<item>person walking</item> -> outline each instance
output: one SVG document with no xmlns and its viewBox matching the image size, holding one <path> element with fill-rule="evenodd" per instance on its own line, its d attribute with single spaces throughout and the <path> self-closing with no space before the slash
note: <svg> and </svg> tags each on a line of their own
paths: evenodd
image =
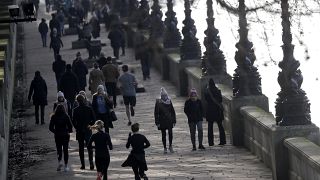
<svg viewBox="0 0 320 180">
<path fill-rule="evenodd" d="M 65 73 L 66 69 L 66 61 L 62 60 L 61 55 L 58 54 L 56 59 L 53 63 L 52 66 L 52 70 L 54 71 L 56 79 L 57 86 L 57 90 L 59 88 L 60 84 L 60 80 L 63 74 Z"/>
<path fill-rule="evenodd" d="M 143 41 L 139 46 L 135 48 L 137 49 L 135 56 L 136 60 L 140 60 L 142 71 L 143 76 L 143 80 L 150 79 L 150 73 L 151 61 L 150 63 L 151 57 L 151 49 L 150 49 L 147 41 Z"/>
<path fill-rule="evenodd" d="M 172 130 L 176 123 L 176 116 L 175 111 L 170 98 L 164 88 L 162 88 L 161 87 L 160 98 L 156 100 L 155 108 L 154 111 L 155 123 L 158 128 L 158 130 L 161 130 L 163 147 L 164 147 L 164 154 L 166 154 L 168 150 L 166 144 L 166 132 L 168 129 L 169 143 L 169 150 L 172 154 L 174 152 L 173 150 L 172 143 L 173 135 Z"/>
<path fill-rule="evenodd" d="M 97 180 L 102 180 L 101 179 L 103 175 L 103 180 L 107 180 L 108 178 L 108 173 L 107 173 L 110 162 L 110 158 L 109 149 L 112 150 L 113 148 L 112 142 L 109 134 L 103 131 L 104 125 L 103 121 L 99 120 L 97 120 L 94 125 L 90 127 L 92 131 L 93 130 L 97 131 L 96 133 L 92 135 L 89 141 L 88 146 L 90 149 L 94 148 L 95 149 L 95 161 L 97 172 Z M 93 142 L 96 145 L 93 147 L 92 145 Z"/>
<path fill-rule="evenodd" d="M 56 146 L 58 158 L 58 164 L 57 171 L 61 171 L 62 166 L 63 168 L 62 159 L 62 153 L 63 151 L 64 161 L 64 170 L 65 172 L 69 171 L 68 162 L 69 155 L 68 152 L 69 143 L 70 137 L 69 133 L 72 133 L 72 125 L 70 119 L 65 110 L 65 109 L 62 104 L 58 104 L 56 108 L 54 113 L 51 117 L 50 123 L 49 125 L 49 129 L 54 135 Z"/>
<path fill-rule="evenodd" d="M 41 76 L 40 71 L 36 71 L 35 74 L 34 78 L 31 83 L 29 90 L 28 99 L 30 103 L 32 97 L 33 102 L 34 107 L 35 105 L 35 119 L 36 119 L 35 123 L 38 124 L 39 124 L 39 109 L 40 107 L 41 115 L 41 125 L 45 124 L 44 119 L 44 115 L 45 107 L 47 104 L 47 86 L 45 81 Z"/>
<path fill-rule="evenodd" d="M 102 67 L 107 64 L 107 60 L 108 61 L 106 57 L 105 59 L 105 56 L 103 52 L 101 52 L 100 55 L 99 59 L 97 61 L 98 64 L 100 69 L 102 70 Z M 112 60 L 111 58 L 110 61 Z"/>
<path fill-rule="evenodd" d="M 89 77 L 89 90 L 90 90 L 92 95 L 97 92 L 97 88 L 99 85 L 103 85 L 105 83 L 105 79 L 102 71 L 99 69 L 99 65 L 96 63 L 94 63 L 94 67 L 92 71 L 90 72 Z"/>
<path fill-rule="evenodd" d="M 51 16 L 52 18 L 49 22 L 49 26 L 51 33 L 50 35 L 52 36 L 53 32 L 53 29 L 60 30 L 60 24 L 56 17 L 56 14 L 52 13 Z M 56 35 L 60 36 L 60 32 L 56 32 L 59 33 Z"/>
<path fill-rule="evenodd" d="M 56 19 L 58 21 L 59 25 L 59 29 L 56 29 L 60 32 L 57 34 L 60 34 L 62 36 L 64 34 L 64 30 L 65 18 L 64 14 L 62 10 L 63 9 L 59 9 L 57 12 Z"/>
<path fill-rule="evenodd" d="M 41 22 L 38 27 L 38 30 L 41 36 L 42 42 L 43 47 L 47 47 L 47 35 L 49 28 L 47 24 L 45 19 L 43 18 L 42 17 Z"/>
<path fill-rule="evenodd" d="M 95 39 L 99 37 L 100 37 L 100 23 L 95 13 L 93 13 L 92 17 L 89 22 L 91 24 L 92 28 L 92 37 Z"/>
<path fill-rule="evenodd" d="M 204 150 L 205 148 L 202 143 L 203 139 L 203 129 L 202 125 L 203 119 L 202 120 L 203 114 L 201 99 L 200 101 L 198 98 L 196 89 L 192 88 L 190 91 L 188 100 L 185 103 L 184 107 L 184 111 L 187 116 L 188 120 L 188 124 L 190 129 L 191 141 L 193 146 L 192 150 L 195 151 L 196 149 L 196 145 L 195 140 L 196 128 L 198 131 L 198 137 L 199 145 L 199 149 Z"/>
<path fill-rule="evenodd" d="M 137 84 L 138 84 L 134 75 L 128 72 L 128 65 L 123 65 L 122 68 L 123 74 L 119 77 L 120 89 L 123 96 L 123 100 L 126 108 L 126 114 L 128 118 L 128 125 L 129 127 L 132 123 L 131 122 L 131 116 L 134 116 L 135 113 L 134 108 L 135 104 L 136 106 L 136 90 Z"/>
<path fill-rule="evenodd" d="M 90 107 L 85 104 L 85 98 L 81 95 L 77 95 L 76 99 L 79 105 L 79 106 L 74 109 L 73 112 L 73 123 L 76 130 L 76 139 L 78 140 L 79 148 L 79 153 L 81 164 L 80 170 L 81 169 L 85 169 L 84 151 L 84 147 L 88 145 L 89 141 L 90 138 L 92 134 L 89 128 L 89 125 L 93 125 L 94 124 L 96 120 L 94 112 L 91 107 Z M 93 157 L 93 152 L 91 148 L 87 147 L 88 155 L 89 156 L 90 170 L 94 170 Z"/>
<path fill-rule="evenodd" d="M 68 64 L 66 66 L 66 71 L 62 76 L 60 80 L 60 82 L 59 91 L 63 92 L 67 100 L 68 106 L 68 114 L 72 119 L 72 107 L 74 103 L 76 95 L 78 94 L 79 90 L 79 85 L 77 76 L 71 71 L 71 66 L 72 65 Z"/>
<path fill-rule="evenodd" d="M 145 173 L 148 169 L 145 157 L 145 153 L 144 149 L 150 147 L 150 143 L 147 138 L 143 135 L 139 133 L 139 125 L 138 123 L 134 123 L 131 127 L 133 134 L 129 133 L 129 136 L 126 144 L 126 148 L 132 147 L 132 149 L 128 157 L 122 165 L 122 167 L 132 167 L 135 176 L 135 180 L 139 180 L 142 178 L 145 180 L 149 179 L 148 178 Z"/>
<path fill-rule="evenodd" d="M 117 100 L 116 102 L 117 94 L 117 82 L 120 74 L 117 66 L 113 64 L 112 65 L 112 61 L 111 57 L 108 57 L 107 60 L 107 64 L 103 66 L 102 70 L 105 80 L 105 84 L 107 91 L 108 95 L 112 96 L 113 100 L 114 109 L 117 105 Z"/>
<path fill-rule="evenodd" d="M 52 48 L 54 52 L 54 56 L 55 60 L 57 59 L 57 55 L 59 54 L 61 46 L 62 47 L 63 47 L 63 43 L 61 39 L 60 38 L 57 33 L 57 29 L 55 27 L 52 32 L 51 40 L 50 45 L 50 49 Z"/>
<path fill-rule="evenodd" d="M 97 89 L 97 93 L 94 94 L 92 100 L 92 107 L 94 111 L 97 118 L 98 119 L 103 121 L 104 122 L 105 130 L 108 134 L 109 132 L 109 128 L 113 128 L 113 125 L 110 114 L 113 109 L 112 101 L 109 98 L 107 94 L 104 90 L 104 86 L 103 85 L 99 85 Z"/>
<path fill-rule="evenodd" d="M 63 92 L 59 91 L 58 91 L 57 95 L 57 99 L 55 103 L 54 102 L 53 111 L 54 113 L 58 105 L 63 105 L 64 109 L 65 107 L 65 112 L 68 112 L 68 106 L 67 101 L 64 96 Z"/>
<path fill-rule="evenodd" d="M 126 34 L 125 36 L 126 33 L 124 25 L 121 25 L 120 28 L 120 32 L 122 33 L 121 46 L 122 52 L 121 56 L 125 56 L 125 52 L 126 40 Z"/>
<path fill-rule="evenodd" d="M 210 78 L 208 86 L 205 93 L 205 99 L 207 103 L 206 115 L 206 119 L 208 123 L 208 140 L 209 146 L 213 146 L 214 144 L 214 140 L 213 123 L 216 122 L 217 124 L 219 129 L 219 133 L 220 141 L 219 145 L 225 145 L 226 143 L 226 138 L 224 128 L 222 122 L 224 118 L 222 102 L 222 97 L 221 92 L 216 86 L 213 79 L 211 78 Z"/>
<path fill-rule="evenodd" d="M 81 53 L 79 52 L 77 52 L 76 57 L 72 64 L 72 71 L 77 75 L 79 82 L 79 86 L 80 90 L 86 91 L 85 90 L 85 88 L 87 84 L 86 80 L 86 76 L 88 73 L 88 69 L 86 65 L 83 61 L 81 57 Z"/>
<path fill-rule="evenodd" d="M 88 99 L 85 91 L 79 91 L 78 95 L 81 95 L 86 99 L 84 100 L 85 104 L 86 105 L 90 107 L 92 107 L 92 105 L 90 101 Z M 79 104 L 77 100 L 76 99 L 73 105 L 73 109 L 79 106 Z"/>
<path fill-rule="evenodd" d="M 114 56 L 117 58 L 115 59 L 119 59 L 119 50 L 121 46 L 122 39 L 124 38 L 122 33 L 119 28 L 119 25 L 116 24 L 112 26 L 111 30 L 108 35 L 108 39 L 109 38 L 111 42 L 111 46 L 113 50 Z"/>
</svg>

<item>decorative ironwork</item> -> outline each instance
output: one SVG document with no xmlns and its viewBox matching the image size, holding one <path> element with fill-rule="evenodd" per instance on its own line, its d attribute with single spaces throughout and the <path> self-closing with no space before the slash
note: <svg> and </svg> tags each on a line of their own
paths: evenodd
<svg viewBox="0 0 320 180">
<path fill-rule="evenodd" d="M 176 16 L 176 14 L 173 9 L 173 4 L 172 0 L 167 0 L 167 12 L 165 13 L 166 17 L 165 22 L 164 20 L 165 28 L 165 32 L 164 37 L 163 44 L 165 48 L 176 48 L 180 46 L 181 40 L 181 35 L 178 28 L 177 27 L 178 22 Z"/>
<path fill-rule="evenodd" d="M 278 75 L 278 82 L 282 90 L 278 93 L 278 97 L 276 101 L 276 121 L 278 125 L 283 126 L 298 125 L 302 125 L 311 124 L 310 109 L 310 104 L 305 92 L 301 89 L 301 85 L 303 81 L 303 77 L 299 68 L 300 64 L 294 57 L 293 53 L 294 49 L 294 45 L 292 45 L 292 37 L 290 25 L 290 16 L 288 0 L 281 0 L 282 16 L 282 31 L 283 29 L 282 39 L 283 43 L 282 47 L 284 56 L 282 61 L 278 64 L 282 71 Z"/>
<path fill-rule="evenodd" d="M 253 66 L 254 62 L 256 59 L 253 48 L 253 43 L 248 40 L 248 33 L 246 16 L 245 5 L 245 0 L 239 0 L 239 30 L 240 39 L 236 46 L 237 50 L 235 56 L 235 60 L 237 64 L 237 67 L 233 76 L 233 95 L 237 97 L 241 96 L 256 95 L 262 95 L 261 88 L 261 79 L 259 74 L 257 68 Z"/>
<path fill-rule="evenodd" d="M 208 75 L 212 75 L 225 74 L 226 72 L 226 63 L 225 58 L 222 51 L 219 49 L 221 44 L 221 41 L 219 35 L 219 30 L 215 28 L 214 21 L 215 21 L 213 9 L 212 4 L 213 4 L 212 0 L 207 0 L 207 20 L 206 18 L 207 24 L 207 28 L 204 32 L 206 36 L 204 39 L 204 44 L 206 48 L 206 50 L 202 59 L 205 62 L 202 62 L 202 75 L 204 76 L 208 74 Z"/>
<path fill-rule="evenodd" d="M 164 24 L 162 20 L 162 18 L 163 14 L 161 10 L 161 6 L 159 4 L 159 0 L 153 0 L 153 6 L 150 8 L 152 9 L 150 17 L 151 23 L 150 34 L 150 38 L 156 39 L 162 37 L 164 32 Z"/>
<path fill-rule="evenodd" d="M 184 26 L 182 30 L 182 33 L 184 37 L 180 48 L 180 52 L 181 60 L 196 59 L 200 59 L 201 55 L 201 50 L 199 42 L 196 36 L 197 31 L 195 25 L 194 26 L 194 21 L 191 17 L 191 12 L 190 4 L 189 0 L 185 0 L 185 19 L 183 22 Z"/>
</svg>

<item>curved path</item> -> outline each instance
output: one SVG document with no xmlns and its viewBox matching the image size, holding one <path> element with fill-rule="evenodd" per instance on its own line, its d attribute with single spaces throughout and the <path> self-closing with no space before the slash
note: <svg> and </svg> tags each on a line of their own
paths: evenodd
<svg viewBox="0 0 320 180">
<path fill-rule="evenodd" d="M 271 170 L 262 163 L 246 149 L 231 146 L 229 140 L 229 136 L 227 136 L 227 145 L 208 147 L 207 142 L 207 126 L 204 122 L 204 144 L 207 150 L 192 152 L 190 139 L 186 116 L 183 111 L 185 97 L 176 97 L 177 91 L 173 84 L 166 81 L 162 81 L 159 74 L 153 68 L 151 71 L 151 80 L 146 81 L 142 81 L 142 77 L 139 62 L 134 60 L 133 51 L 127 48 L 127 54 L 120 59 L 130 66 L 135 72 L 137 78 L 145 87 L 147 92 L 137 94 L 137 100 L 136 115 L 132 121 L 141 123 L 141 132 L 147 136 L 151 143 L 151 147 L 146 152 L 149 169 L 146 173 L 151 180 L 158 179 L 191 179 L 204 180 L 215 179 L 213 180 L 224 179 L 250 180 L 257 179 L 272 179 Z M 56 98 L 56 87 L 55 76 L 51 69 L 51 65 L 53 61 L 53 52 L 46 48 L 42 48 L 41 43 L 40 36 L 37 30 L 37 26 L 39 22 L 25 23 L 25 38 L 27 82 L 29 86 L 36 70 L 40 70 L 48 86 L 48 100 L 49 104 L 46 108 L 46 125 L 42 126 L 35 126 L 33 115 L 26 120 L 28 131 L 27 136 L 29 148 L 35 148 L 39 146 L 47 146 L 54 150 L 42 157 L 44 160 L 26 169 L 25 179 L 36 180 L 49 180 L 53 179 L 64 180 L 96 179 L 96 171 L 84 170 L 80 170 L 80 162 L 77 149 L 78 145 L 75 139 L 75 134 L 71 134 L 70 151 L 70 163 L 71 171 L 66 173 L 56 171 L 57 164 L 55 146 L 53 136 L 48 129 L 49 114 L 51 113 L 53 103 Z M 159 95 L 160 87 L 166 88 L 172 99 L 177 115 L 177 124 L 174 130 L 174 135 L 173 146 L 176 153 L 164 155 L 161 140 L 161 134 L 154 124 L 153 111 L 155 100 Z M 110 131 L 114 148 L 111 152 L 111 161 L 109 169 L 109 179 L 120 179 L 125 180 L 134 179 L 132 170 L 128 168 L 123 168 L 120 166 L 127 156 L 129 152 L 125 147 L 127 136 L 130 129 L 127 125 L 124 106 L 119 104 L 116 110 L 119 120 L 114 124 L 115 128 Z M 76 36 L 64 36 L 62 39 L 65 45 L 61 52 L 63 59 L 70 63 L 74 60 L 75 55 L 78 50 L 71 50 L 71 41 L 76 39 Z M 107 43 L 107 47 L 103 47 L 103 51 L 107 55 L 111 55 L 112 52 L 103 27 L 102 28 L 102 41 Z M 82 56 L 87 58 L 88 54 L 85 49 L 81 49 Z M 49 19 L 49 14 L 44 14 L 40 11 L 40 15 Z M 33 112 L 33 107 L 28 110 L 28 114 Z M 218 133 L 215 137 L 215 142 L 218 142 Z M 118 102 L 120 102 L 121 97 L 118 97 Z M 41 9 L 45 9 L 42 4 Z M 88 170 L 88 160 L 86 164 Z M 214 132 L 218 132 L 216 128 Z"/>
</svg>

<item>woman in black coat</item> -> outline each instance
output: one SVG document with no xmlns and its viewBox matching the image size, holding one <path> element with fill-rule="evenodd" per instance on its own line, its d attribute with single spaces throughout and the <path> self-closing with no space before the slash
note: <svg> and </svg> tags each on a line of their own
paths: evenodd
<svg viewBox="0 0 320 180">
<path fill-rule="evenodd" d="M 41 76 L 39 71 L 35 71 L 35 76 L 31 83 L 28 96 L 28 100 L 30 101 L 32 96 L 33 103 L 35 107 L 35 114 L 36 124 L 39 124 L 39 107 L 41 111 L 41 125 L 45 124 L 44 121 L 44 115 L 45 107 L 47 104 L 47 86 L 45 81 Z"/>
<path fill-rule="evenodd" d="M 200 149 L 204 150 L 205 148 L 202 143 L 203 139 L 203 129 L 202 125 L 203 119 L 202 120 L 203 114 L 201 99 L 200 101 L 198 98 L 196 89 L 192 88 L 190 91 L 189 95 L 189 99 L 185 102 L 184 111 L 188 118 L 188 124 L 190 129 L 191 141 L 193 146 L 192 150 L 194 151 L 196 150 L 196 146 L 195 139 L 196 129 L 198 130 L 198 134 L 199 148 Z"/>
<path fill-rule="evenodd" d="M 206 90 L 205 95 L 205 99 L 207 103 L 206 115 L 206 119 L 208 122 L 208 140 L 209 146 L 213 146 L 214 145 L 214 141 L 213 124 L 215 121 L 218 125 L 219 131 L 220 141 L 219 145 L 224 145 L 226 144 L 226 140 L 224 128 L 222 124 L 224 117 L 222 103 L 222 97 L 221 92 L 216 86 L 213 80 L 214 79 L 209 79 L 209 84 Z"/>
<path fill-rule="evenodd" d="M 62 47 L 63 47 L 63 43 L 61 39 L 58 35 L 57 29 L 55 28 L 53 28 L 51 39 L 50 45 L 50 49 L 52 48 L 54 52 L 54 58 L 56 59 L 58 54 L 59 54 L 61 46 Z"/>
<path fill-rule="evenodd" d="M 162 141 L 164 148 L 164 154 L 168 153 L 167 152 L 166 139 L 166 130 L 168 130 L 169 140 L 169 149 L 171 153 L 173 153 L 172 142 L 173 137 L 172 130 L 176 123 L 176 115 L 171 100 L 166 91 L 164 88 L 161 88 L 160 97 L 161 98 L 156 100 L 156 101 L 154 113 L 155 120 L 155 124 L 156 124 L 159 130 L 161 130 L 162 136 Z"/>
<path fill-rule="evenodd" d="M 79 51 L 76 56 L 78 57 L 73 61 L 72 66 L 72 71 L 76 74 L 79 81 L 79 90 L 81 90 L 85 91 L 85 88 L 87 84 L 86 81 L 86 76 L 88 73 L 88 69 L 86 65 L 83 61 L 81 57 L 81 53 Z"/>
<path fill-rule="evenodd" d="M 99 85 L 97 89 L 97 93 L 94 94 L 92 100 L 92 107 L 95 113 L 96 117 L 97 120 L 101 120 L 104 122 L 105 130 L 108 134 L 109 132 L 109 128 L 113 128 L 113 124 L 111 119 L 110 112 L 113 111 L 113 104 L 111 100 L 109 98 L 107 94 L 104 90 L 104 86 L 103 85 Z"/>
<path fill-rule="evenodd" d="M 51 117 L 49 128 L 49 129 L 54 135 L 57 150 L 58 158 L 58 164 L 57 171 L 60 171 L 63 166 L 62 161 L 61 163 L 62 157 L 62 150 L 63 148 L 64 164 L 64 169 L 65 171 L 69 171 L 68 162 L 68 149 L 70 137 L 69 133 L 72 133 L 72 125 L 69 117 L 67 114 L 63 105 L 59 104 L 56 109 L 54 114 Z"/>
</svg>

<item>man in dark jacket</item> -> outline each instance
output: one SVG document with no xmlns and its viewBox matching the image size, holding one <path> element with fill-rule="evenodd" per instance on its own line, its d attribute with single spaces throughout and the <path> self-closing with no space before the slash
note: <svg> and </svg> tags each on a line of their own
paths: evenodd
<svg viewBox="0 0 320 180">
<path fill-rule="evenodd" d="M 56 59 L 58 54 L 59 54 L 61 46 L 62 48 L 63 46 L 63 42 L 61 40 L 59 35 L 58 37 L 58 30 L 54 28 L 52 32 L 50 44 L 50 49 L 52 48 L 54 52 L 54 58 Z"/>
<path fill-rule="evenodd" d="M 57 89 L 59 89 L 60 80 L 66 69 L 66 63 L 63 59 L 62 61 L 61 55 L 57 55 L 57 57 L 55 61 L 54 61 L 52 65 L 52 69 L 55 73 L 56 80 L 57 84 Z"/>
<path fill-rule="evenodd" d="M 45 19 L 43 17 L 42 20 L 38 27 L 38 30 L 41 35 L 41 36 L 43 47 L 47 47 L 47 42 L 46 44 L 48 30 L 48 26 Z"/>
<path fill-rule="evenodd" d="M 49 23 L 49 27 L 51 31 L 52 34 L 54 28 L 57 28 L 55 29 L 60 30 L 60 26 L 59 22 L 56 18 L 56 14 L 52 13 L 54 14 L 51 14 L 52 18 Z M 58 36 L 60 36 L 60 34 L 58 31 Z M 51 33 L 50 35 L 52 35 Z"/>
<path fill-rule="evenodd" d="M 124 37 L 123 38 L 123 33 L 120 31 L 119 26 L 120 25 L 115 25 L 111 28 L 113 29 L 109 32 L 108 37 L 110 39 L 111 43 L 111 47 L 113 48 L 114 55 L 118 60 L 119 58 L 119 50 L 121 46 L 122 40 Z"/>
<path fill-rule="evenodd" d="M 102 67 L 107 64 L 107 59 L 102 51 L 100 54 L 99 60 L 98 58 L 97 62 L 99 66 L 100 70 L 102 70 Z"/>
<path fill-rule="evenodd" d="M 31 83 L 29 91 L 28 100 L 30 101 L 32 96 L 34 107 L 35 105 L 35 114 L 36 124 L 39 124 L 39 106 L 41 110 L 41 125 L 45 124 L 44 121 L 44 113 L 45 107 L 47 104 L 47 86 L 45 81 L 41 76 L 39 71 L 35 71 L 35 76 Z"/>
<path fill-rule="evenodd" d="M 213 124 L 215 121 L 218 125 L 219 131 L 220 141 L 219 145 L 225 145 L 226 141 L 225 132 L 223 127 L 222 122 L 224 118 L 222 103 L 222 97 L 221 92 L 216 86 L 213 80 L 214 79 L 209 79 L 209 84 L 206 90 L 205 95 L 205 99 L 207 102 L 206 119 L 208 122 L 208 140 L 209 146 L 213 146 L 214 145 L 214 141 Z"/>
<path fill-rule="evenodd" d="M 198 130 L 198 134 L 199 148 L 200 149 L 204 150 L 205 149 L 202 143 L 203 139 L 203 129 L 202 125 L 203 119 L 202 120 L 203 114 L 201 99 L 200 101 L 198 98 L 196 89 L 192 88 L 190 91 L 189 95 L 189 99 L 185 102 L 184 111 L 188 118 L 188 123 L 190 130 L 191 140 L 193 147 L 193 149 L 191 150 L 195 151 L 196 150 L 196 146 L 195 139 L 196 129 Z"/>
<path fill-rule="evenodd" d="M 107 64 L 103 66 L 102 70 L 105 80 L 105 86 L 107 90 L 108 95 L 113 97 L 113 104 L 115 108 L 117 104 L 116 97 L 117 99 L 117 92 L 116 94 L 117 86 L 117 82 L 120 75 L 118 68 L 116 65 L 112 64 L 112 60 L 111 57 L 108 57 L 107 60 Z"/>
<path fill-rule="evenodd" d="M 94 124 L 96 119 L 94 113 L 93 109 L 85 104 L 85 97 L 79 94 L 76 98 L 77 102 L 78 102 L 79 106 L 74 109 L 73 116 L 73 123 L 76 130 L 76 139 L 78 140 L 79 146 L 79 153 L 81 164 L 81 168 L 79 169 L 85 169 L 84 152 L 84 148 L 85 144 L 87 146 L 91 136 L 91 131 L 88 127 L 89 125 L 93 125 Z M 92 170 L 94 169 L 93 158 L 93 152 L 91 148 L 87 148 L 88 152 L 89 159 L 90 165 L 90 169 Z"/>
<path fill-rule="evenodd" d="M 79 82 L 79 86 L 80 90 L 86 91 L 85 90 L 85 88 L 87 84 L 86 81 L 86 76 L 88 73 L 88 69 L 86 65 L 83 61 L 81 57 L 81 53 L 79 51 L 76 55 L 76 59 L 73 61 L 72 66 L 72 71 L 77 75 Z"/>
<path fill-rule="evenodd" d="M 72 65 L 68 64 L 66 66 L 66 71 L 62 76 L 60 80 L 60 82 L 59 91 L 63 92 L 67 100 L 68 106 L 68 113 L 71 118 L 72 118 L 72 105 L 74 104 L 75 98 L 79 91 L 79 85 L 77 76 L 71 71 L 71 66 Z"/>
</svg>

